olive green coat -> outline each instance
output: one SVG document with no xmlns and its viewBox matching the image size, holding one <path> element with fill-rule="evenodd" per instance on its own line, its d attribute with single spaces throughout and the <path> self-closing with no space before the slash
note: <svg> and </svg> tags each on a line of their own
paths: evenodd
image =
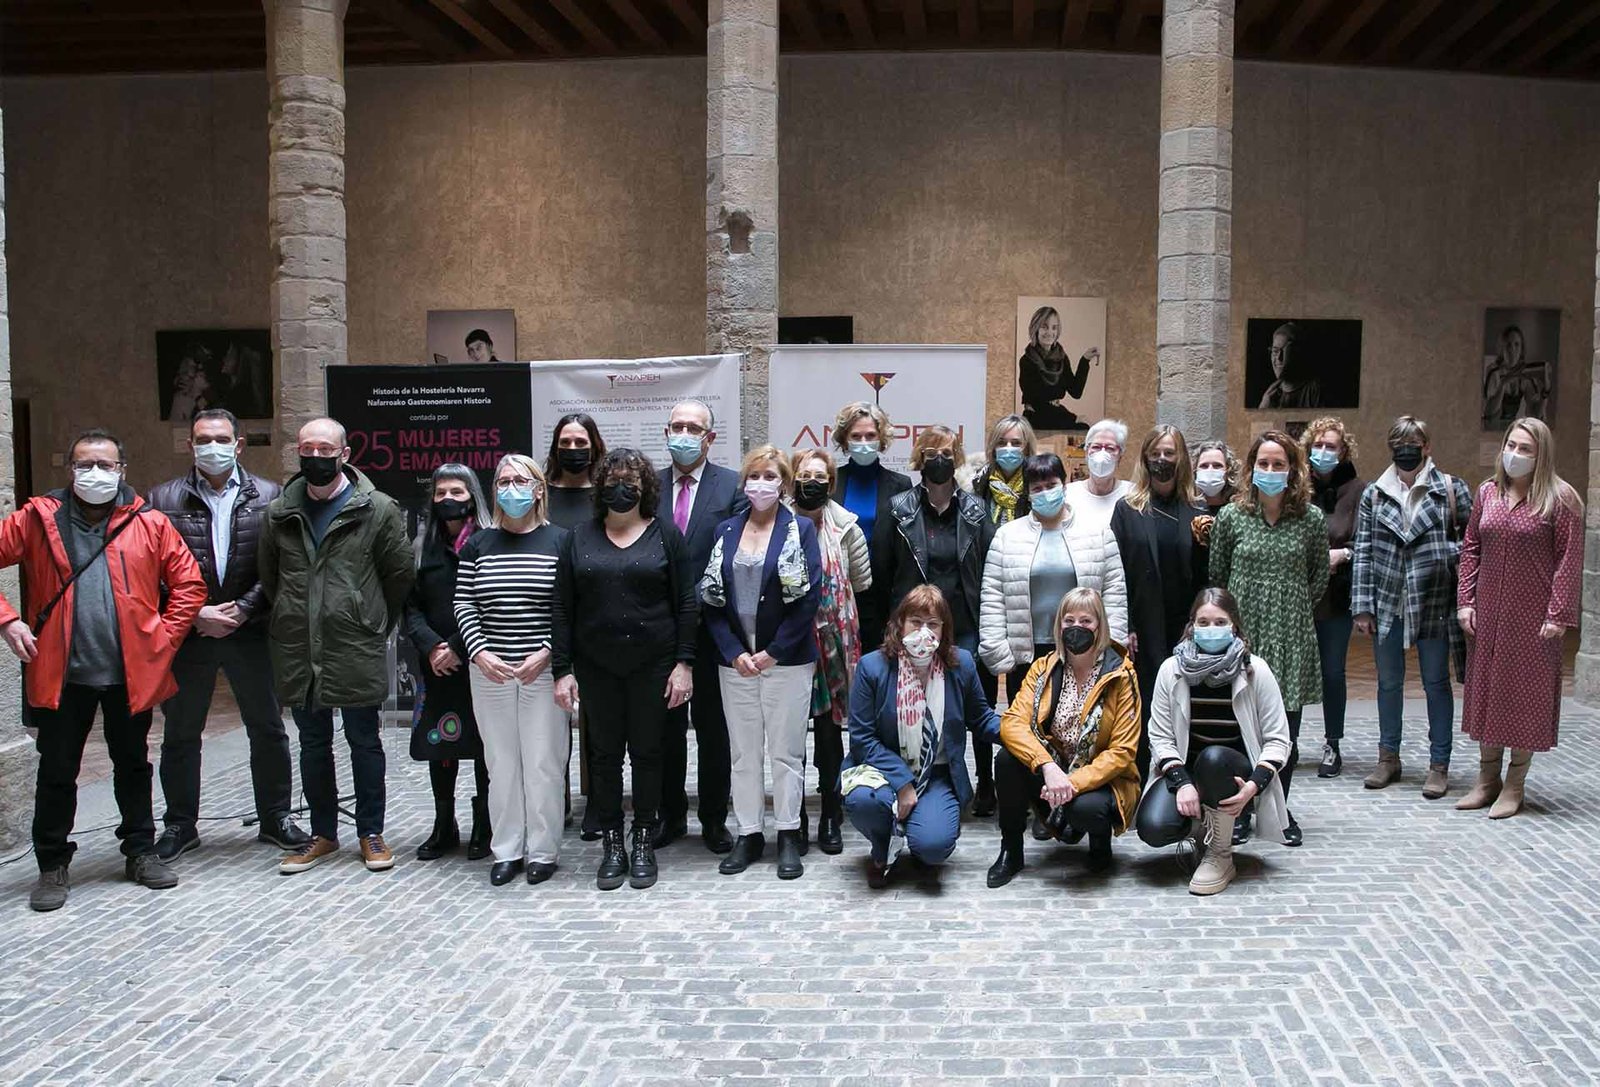
<svg viewBox="0 0 1600 1087">
<path fill-rule="evenodd" d="M 307 481 L 296 475 L 269 506 L 259 554 L 260 580 L 272 603 L 268 632 L 273 670 L 280 698 L 286 707 L 374 707 L 387 700 L 390 684 L 386 647 L 389 632 L 396 626 L 415 578 L 413 550 L 407 536 L 403 512 L 392 498 L 376 490 L 366 476 L 348 465 L 343 469 L 355 490 L 327 528 L 320 546 L 314 546 L 305 508 Z"/>
</svg>

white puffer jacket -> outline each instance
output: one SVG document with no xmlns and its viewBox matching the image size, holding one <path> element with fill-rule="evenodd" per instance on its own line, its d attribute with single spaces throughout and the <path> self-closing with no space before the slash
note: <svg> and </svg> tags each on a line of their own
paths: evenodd
<svg viewBox="0 0 1600 1087">
<path fill-rule="evenodd" d="M 1032 661 L 1034 645 L 1030 587 L 1031 568 L 1041 533 L 1040 522 L 1031 514 L 1000 526 L 988 551 L 982 584 L 979 629 L 979 655 L 989 671 L 999 676 Z M 1114 535 L 1106 528 L 1074 528 L 1069 511 L 1065 538 L 1076 572 L 1077 586 L 1096 589 L 1101 593 L 1109 621 L 1111 639 L 1125 645 L 1128 631 L 1126 592 L 1122 564 Z"/>
</svg>

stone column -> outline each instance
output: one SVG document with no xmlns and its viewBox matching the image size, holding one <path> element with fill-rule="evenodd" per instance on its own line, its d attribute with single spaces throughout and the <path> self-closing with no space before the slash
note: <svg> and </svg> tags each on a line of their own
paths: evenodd
<svg viewBox="0 0 1600 1087">
<path fill-rule="evenodd" d="M 278 376 L 277 437 L 284 468 L 296 468 L 295 443 L 300 425 L 325 411 L 323 367 L 348 362 L 344 189 L 344 18 L 348 0 L 264 0 L 268 28 L 269 130 L 269 230 L 275 265 L 271 294 L 272 343 Z"/>
<path fill-rule="evenodd" d="M 1595 330 L 1591 376 L 1591 389 L 1585 531 L 1586 540 L 1581 609 L 1580 642 L 1575 671 L 1575 692 L 1578 698 L 1591 704 L 1600 703 L 1600 229 L 1597 229 L 1596 287 L 1594 316 Z"/>
<path fill-rule="evenodd" d="M 1230 320 L 1234 0 L 1165 0 L 1162 40 L 1161 156 L 1157 334 L 1157 422 L 1178 426 L 1191 442 L 1227 435 Z"/>
<path fill-rule="evenodd" d="M 712 353 L 747 351 L 742 412 L 747 447 L 765 440 L 767 428 L 768 350 L 777 339 L 778 255 L 777 65 L 778 61 L 778 0 L 709 0 L 707 36 L 707 348 Z"/>
<path fill-rule="evenodd" d="M 22 705 L 20 671 L 8 650 L 0 649 L 0 852 L 8 853 L 26 839 L 30 822 L 36 761 L 32 738 L 20 728 Z M 15 509 L 15 466 L 7 284 L 3 140 L 3 120 L 0 120 L 0 517 L 8 515 Z M 0 592 L 21 610 L 22 602 L 15 567 L 0 572 Z"/>
</svg>

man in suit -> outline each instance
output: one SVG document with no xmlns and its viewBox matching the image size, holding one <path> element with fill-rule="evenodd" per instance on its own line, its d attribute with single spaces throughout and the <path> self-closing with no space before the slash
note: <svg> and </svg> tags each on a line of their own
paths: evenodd
<svg viewBox="0 0 1600 1087">
<path fill-rule="evenodd" d="M 718 854 L 730 851 L 734 842 L 727 828 L 731 765 L 728 735 L 717 671 L 718 655 L 702 623 L 700 628 L 693 674 L 694 690 L 690 703 L 671 712 L 662 748 L 662 799 L 654 846 L 660 849 L 687 833 L 687 730 L 691 718 L 697 737 L 699 756 L 698 815 L 706 847 Z M 718 524 L 748 507 L 737 472 L 709 463 L 708 456 L 716 436 L 714 414 L 710 406 L 695 398 L 674 405 L 665 431 L 672 466 L 659 471 L 663 512 L 686 542 L 694 578 L 697 582 L 708 564 Z"/>
</svg>

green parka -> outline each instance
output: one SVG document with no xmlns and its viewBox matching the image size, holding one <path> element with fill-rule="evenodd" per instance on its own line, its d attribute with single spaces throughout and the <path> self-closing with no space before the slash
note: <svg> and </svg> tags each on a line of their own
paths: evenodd
<svg viewBox="0 0 1600 1087">
<path fill-rule="evenodd" d="M 297 474 L 269 506 L 259 554 L 260 580 L 273 605 L 268 628 L 272 665 L 280 698 L 287 707 L 373 707 L 385 702 L 390 688 L 385 642 L 396 625 L 415 578 L 414 559 L 401 508 L 359 471 L 347 465 L 342 469 L 355 491 L 329 525 L 319 547 L 314 545 L 306 512 L 307 482 Z"/>
</svg>

